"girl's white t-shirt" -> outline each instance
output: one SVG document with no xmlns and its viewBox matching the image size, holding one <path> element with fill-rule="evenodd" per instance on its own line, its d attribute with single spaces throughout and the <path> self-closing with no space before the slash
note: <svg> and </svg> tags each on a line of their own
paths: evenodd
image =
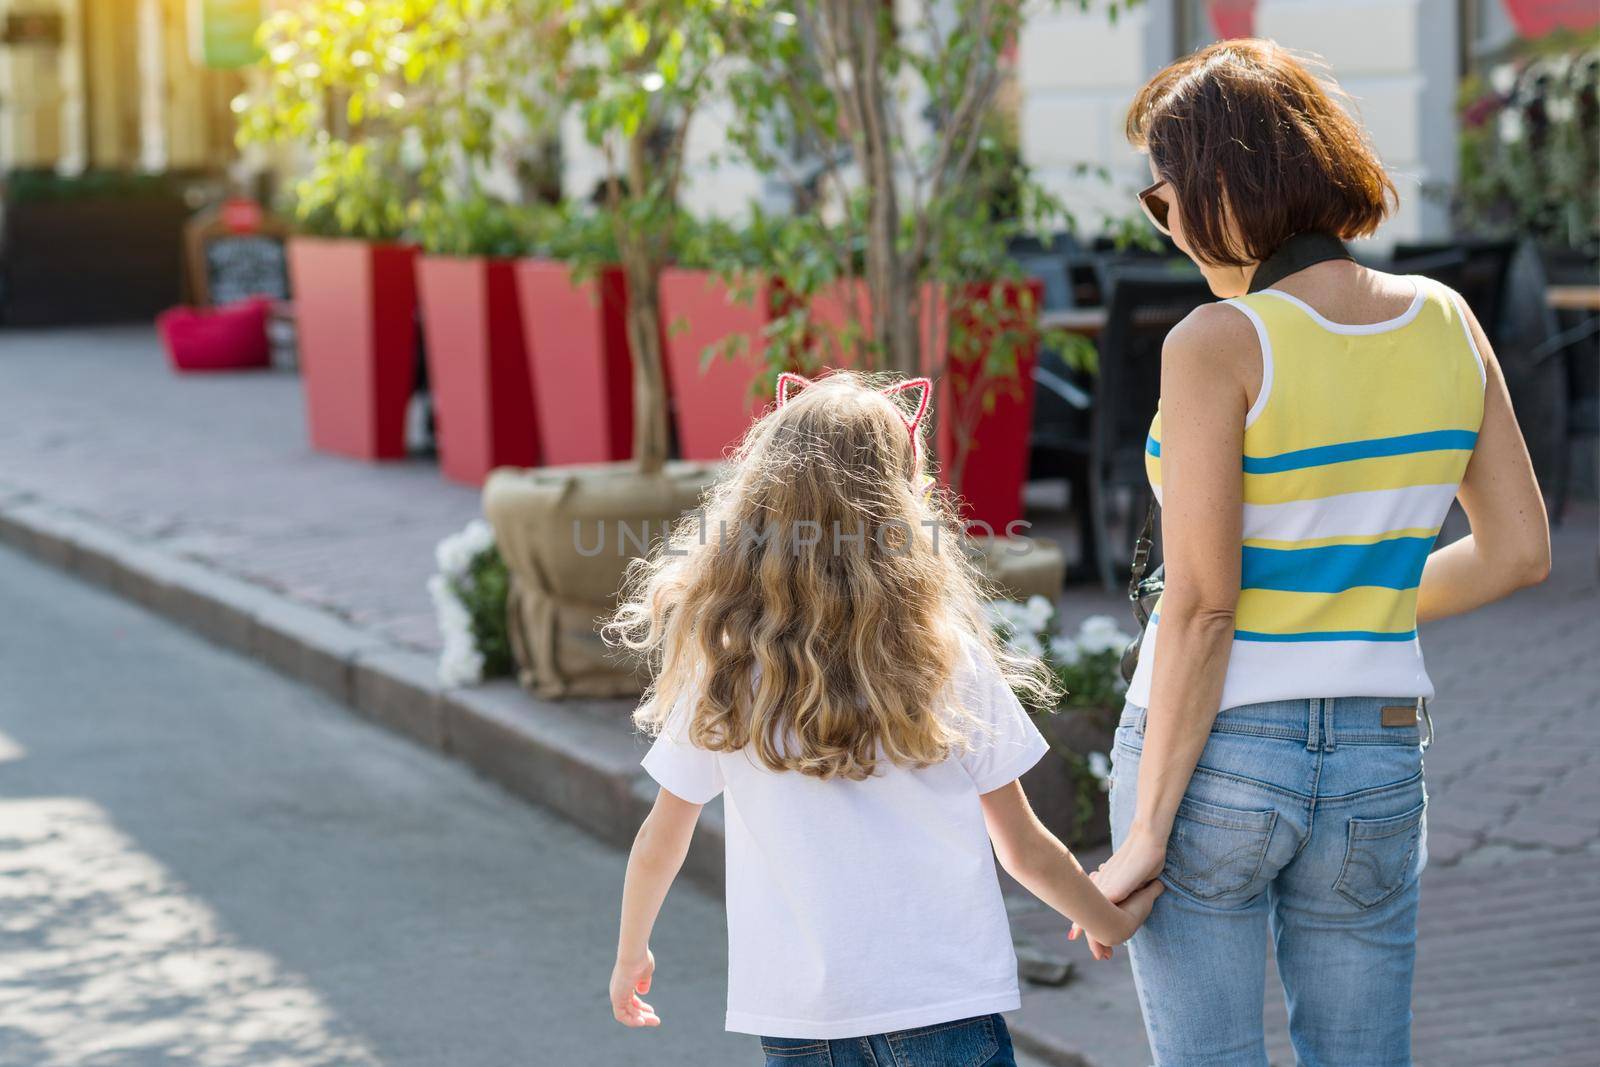
<svg viewBox="0 0 1600 1067">
<path fill-rule="evenodd" d="M 727 1030 L 772 1037 L 822 1040 L 872 1035 L 1019 1008 L 1016 958 L 979 797 L 1017 779 L 1045 754 L 1049 746 L 979 643 L 969 640 L 965 660 L 953 681 L 958 700 L 989 728 L 974 732 L 973 746 L 938 765 L 912 770 L 883 761 L 874 777 L 863 781 L 831 780 L 768 770 L 746 752 L 712 753 L 687 742 L 685 717 L 675 709 L 642 764 L 664 789 L 693 804 L 724 794 L 729 955 Z"/>
</svg>

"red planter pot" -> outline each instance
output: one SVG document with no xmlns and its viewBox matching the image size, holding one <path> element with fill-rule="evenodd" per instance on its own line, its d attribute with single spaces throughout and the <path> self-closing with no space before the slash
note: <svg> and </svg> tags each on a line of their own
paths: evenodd
<svg viewBox="0 0 1600 1067">
<path fill-rule="evenodd" d="M 811 347 L 817 360 L 826 368 L 854 368 L 857 362 L 856 342 L 862 338 L 872 338 L 871 303 L 868 284 L 861 279 L 846 279 L 832 284 L 816 294 L 810 301 L 809 312 L 813 336 Z"/>
<path fill-rule="evenodd" d="M 529 259 L 516 263 L 516 282 L 524 344 L 532 381 L 540 450 L 544 463 L 552 465 L 622 461 L 632 456 L 633 374 L 631 351 L 627 333 L 625 277 L 621 267 L 607 267 L 591 278 L 575 282 L 566 263 Z"/>
<path fill-rule="evenodd" d="M 271 363 L 267 327 L 272 302 L 261 298 L 251 298 L 214 309 L 179 307 L 170 309 L 157 316 L 156 324 L 174 370 L 181 372 L 207 372 L 268 368 Z"/>
<path fill-rule="evenodd" d="M 318 450 L 369 460 L 405 457 L 405 414 L 416 376 L 414 248 L 356 240 L 295 237 L 289 241 L 288 256 L 298 336 L 300 369 L 306 394 L 311 444 Z"/>
<path fill-rule="evenodd" d="M 1015 377 L 997 381 L 982 369 L 989 346 L 967 311 L 968 342 L 959 350 L 951 351 L 949 329 L 935 331 L 936 344 L 924 346 L 925 373 L 939 375 L 935 403 L 939 405 L 937 450 L 941 460 L 941 479 L 958 489 L 964 501 L 964 517 L 974 533 L 1006 535 L 1008 525 L 1023 517 L 1023 492 L 1028 465 L 1035 390 L 1033 371 L 1037 358 L 1036 343 L 1028 341 L 1017 351 Z M 1004 321 L 989 323 L 991 332 L 1007 329 L 1032 329 L 1042 297 L 1042 284 L 1031 279 L 1023 283 L 976 284 L 966 287 L 964 299 L 988 300 L 996 284 L 1007 284 Z M 948 326 L 958 323 L 964 314 L 961 301 L 930 287 L 923 294 L 924 317 L 935 315 Z M 958 427 L 965 417 L 969 420 L 970 436 L 961 471 L 951 469 L 957 458 Z M 992 405 L 985 410 L 984 393 L 992 395 Z M 1032 293 L 1025 312 L 1023 291 Z"/>
<path fill-rule="evenodd" d="M 515 261 L 479 257 L 422 256 L 417 260 L 417 274 L 442 473 L 453 480 L 479 486 L 495 466 L 534 466 L 538 460 L 533 398 L 516 291 Z"/>
<path fill-rule="evenodd" d="M 774 293 L 769 283 L 759 283 L 752 303 L 736 302 L 728 286 L 710 271 L 667 269 L 661 278 L 660 299 L 665 332 L 666 374 L 675 409 L 679 452 L 685 460 L 710 461 L 722 459 L 727 449 L 737 442 L 770 399 L 753 393 L 753 384 L 765 371 L 763 328 L 773 319 Z M 719 355 L 702 371 L 702 361 L 706 348 L 742 333 L 751 339 L 746 349 L 732 361 Z"/>
<path fill-rule="evenodd" d="M 923 373 L 936 379 L 934 402 L 938 429 L 934 446 L 940 459 L 940 483 L 958 488 L 965 503 L 964 516 L 981 534 L 985 524 L 996 534 L 1005 534 L 1007 524 L 1022 518 L 1022 493 L 1027 470 L 1034 392 L 1032 373 L 1036 355 L 1032 344 L 1019 351 L 1016 386 L 988 381 L 982 372 L 983 339 L 974 327 L 971 343 L 951 361 L 947 354 L 952 315 L 962 315 L 960 302 L 952 302 L 942 286 L 924 285 L 918 328 L 922 343 Z M 858 321 L 862 337 L 872 338 L 871 305 L 866 282 L 848 278 L 820 292 L 811 302 L 811 319 L 820 327 L 818 352 L 827 366 L 852 366 L 853 349 L 847 346 L 841 354 L 831 337 Z M 961 472 L 956 471 L 959 413 L 971 397 L 973 433 Z M 992 285 L 973 285 L 965 291 L 973 299 L 984 299 L 992 292 Z M 1022 316 L 1020 284 L 1005 303 Z M 994 391 L 994 409 L 981 412 L 982 391 Z M 1035 283 L 1028 283 L 1033 289 L 1033 309 L 1037 309 L 1043 290 Z M 996 327 L 1023 325 L 1008 319 Z"/>
</svg>

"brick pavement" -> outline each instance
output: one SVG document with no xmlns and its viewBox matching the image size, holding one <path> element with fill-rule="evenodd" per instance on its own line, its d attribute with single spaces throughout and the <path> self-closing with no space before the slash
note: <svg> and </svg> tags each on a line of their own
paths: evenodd
<svg viewBox="0 0 1600 1067">
<path fill-rule="evenodd" d="M 1424 883 L 1416 1028 L 1420 1063 L 1593 1063 L 1600 1040 L 1600 1015 L 1593 992 L 1600 980 L 1600 779 L 1595 752 L 1600 736 L 1600 601 L 1595 558 L 1596 511 L 1576 507 L 1556 536 L 1557 564 L 1552 581 L 1478 614 L 1429 627 L 1423 635 L 1439 694 L 1433 706 L 1439 740 L 1428 756 L 1431 864 Z M 478 514 L 476 491 L 444 482 L 430 462 L 373 466 L 315 454 L 307 446 L 298 379 L 284 372 L 179 379 L 166 371 L 149 330 L 122 328 L 54 333 L 0 332 L 0 396 L 6 397 L 6 418 L 0 421 L 0 495 L 38 497 L 172 553 L 334 613 L 392 642 L 430 651 L 438 642 L 423 586 L 436 540 Z M 1104 1067 L 1147 1062 L 1124 963 L 1092 968 L 1082 959 L 1079 981 L 1061 990 L 1029 990 L 1018 1026 Z M 1068 951 L 1059 923 L 1019 901 L 1017 929 L 1047 948 Z M 1068 621 L 1094 611 L 1123 611 L 1119 598 L 1084 590 L 1064 598 Z M 1291 1062 L 1283 1037 L 1282 1005 L 1268 996 L 1275 1062 Z"/>
</svg>

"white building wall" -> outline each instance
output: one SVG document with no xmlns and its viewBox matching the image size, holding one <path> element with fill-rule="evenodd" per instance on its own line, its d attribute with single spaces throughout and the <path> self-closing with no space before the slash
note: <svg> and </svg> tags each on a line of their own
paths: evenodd
<svg viewBox="0 0 1600 1067">
<path fill-rule="evenodd" d="M 1257 12 L 1257 32 L 1288 47 L 1312 51 L 1323 57 L 1355 106 L 1399 191 L 1400 206 L 1374 243 L 1445 236 L 1449 231 L 1448 198 L 1457 170 L 1455 100 L 1457 81 L 1458 19 L 1455 0 L 1264 0 Z"/>
<path fill-rule="evenodd" d="M 703 218 L 737 218 L 746 214 L 753 202 L 764 202 L 769 191 L 763 178 L 749 166 L 727 159 L 729 118 L 726 104 L 711 104 L 696 111 L 690 122 L 680 202 L 691 215 Z M 605 153 L 586 139 L 580 117 L 571 112 L 562 123 L 563 191 L 568 198 L 587 199 L 607 172 Z"/>
<path fill-rule="evenodd" d="M 1261 0 L 1256 16 L 1256 33 L 1290 48 L 1321 54 L 1352 100 L 1400 192 L 1400 208 L 1372 242 L 1375 252 L 1398 240 L 1442 236 L 1449 230 L 1445 195 L 1455 179 L 1457 15 L 1454 0 Z M 1131 194 L 1149 182 L 1146 163 L 1126 145 L 1122 131 L 1127 105 L 1146 79 L 1177 56 L 1174 0 L 1149 0 L 1111 22 L 1102 9 L 1039 12 L 1031 17 L 1019 43 L 1019 76 L 1022 92 L 1021 136 L 1024 156 L 1044 183 L 1076 212 L 1081 232 L 1094 233 L 1104 213 L 1122 217 L 1136 210 Z M 1073 173 L 1082 164 L 1109 169 L 1111 182 Z"/>
<path fill-rule="evenodd" d="M 1146 162 L 1127 145 L 1123 132 L 1126 109 L 1136 89 L 1175 55 L 1175 21 L 1171 0 L 1152 0 L 1122 11 L 1114 24 L 1097 4 L 1084 12 L 1069 4 L 1031 14 L 1018 40 L 1018 77 L 1021 99 L 1019 128 L 1023 155 L 1043 185 L 1063 199 L 1076 216 L 1080 233 L 1091 234 L 1101 229 L 1103 216 L 1121 217 L 1138 210 L 1132 194 L 1149 183 Z M 1110 170 L 1110 182 L 1079 171 L 1085 166 Z"/>
</svg>

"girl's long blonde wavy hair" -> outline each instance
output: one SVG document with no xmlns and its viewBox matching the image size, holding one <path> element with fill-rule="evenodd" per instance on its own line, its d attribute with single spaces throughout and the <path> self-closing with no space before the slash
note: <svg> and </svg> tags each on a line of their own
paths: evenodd
<svg viewBox="0 0 1600 1067">
<path fill-rule="evenodd" d="M 658 733 L 680 699 L 687 703 L 687 740 L 712 752 L 750 749 L 763 766 L 823 778 L 869 778 L 881 759 L 912 768 L 938 763 L 972 741 L 973 716 L 953 699 L 952 677 L 967 654 L 963 638 L 976 642 L 1031 707 L 1051 704 L 1054 683 L 1039 663 L 1012 656 L 996 641 L 984 610 L 987 587 L 963 551 L 960 527 L 948 499 L 925 490 L 908 421 L 876 380 L 841 370 L 818 380 L 753 424 L 700 509 L 682 518 L 655 553 L 631 566 L 621 604 L 603 628 L 608 640 L 649 658 L 653 681 L 634 719 L 647 733 Z"/>
</svg>

